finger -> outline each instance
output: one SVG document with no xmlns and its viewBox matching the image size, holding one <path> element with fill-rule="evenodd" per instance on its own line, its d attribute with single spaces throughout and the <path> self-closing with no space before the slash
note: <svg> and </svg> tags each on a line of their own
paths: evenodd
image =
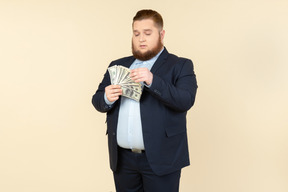
<svg viewBox="0 0 288 192">
<path fill-rule="evenodd" d="M 137 78 L 141 78 L 141 73 L 138 71 L 134 71 L 131 75 L 130 77 L 134 80 L 139 79 Z"/>
<path fill-rule="evenodd" d="M 122 87 L 119 85 L 110 85 L 110 88 L 113 89 L 120 89 Z"/>
<path fill-rule="evenodd" d="M 109 94 L 107 97 L 107 99 L 111 102 L 115 101 L 119 99 L 119 96 L 123 93 L 117 93 L 115 94 Z"/>
<path fill-rule="evenodd" d="M 112 89 L 109 91 L 109 95 L 121 95 L 122 93 L 122 89 Z"/>
<path fill-rule="evenodd" d="M 133 70 L 132 69 L 129 75 L 132 79 L 135 75 L 137 73 Z"/>
<path fill-rule="evenodd" d="M 107 98 L 108 97 L 122 95 L 122 89 L 117 89 L 119 88 L 115 89 L 109 89 L 105 90 Z"/>
<path fill-rule="evenodd" d="M 112 85 L 108 87 L 106 87 L 105 92 L 109 93 L 108 94 L 116 92 L 120 92 L 118 91 L 122 89 L 121 88 L 119 85 L 115 86 L 117 85 Z"/>
</svg>

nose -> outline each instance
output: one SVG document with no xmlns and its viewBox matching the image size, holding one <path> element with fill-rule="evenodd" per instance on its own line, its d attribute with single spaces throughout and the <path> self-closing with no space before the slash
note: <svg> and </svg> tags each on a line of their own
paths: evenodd
<svg viewBox="0 0 288 192">
<path fill-rule="evenodd" d="M 145 40 L 145 35 L 141 34 L 139 40 L 140 42 L 144 42 Z"/>
</svg>

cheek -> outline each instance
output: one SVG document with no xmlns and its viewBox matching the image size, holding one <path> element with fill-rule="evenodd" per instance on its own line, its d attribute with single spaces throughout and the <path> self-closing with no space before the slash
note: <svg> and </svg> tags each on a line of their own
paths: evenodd
<svg viewBox="0 0 288 192">
<path fill-rule="evenodd" d="M 133 38 L 132 41 L 132 46 L 134 46 L 135 48 L 136 42 Z"/>
<path fill-rule="evenodd" d="M 132 43 L 134 44 L 138 43 L 138 40 L 136 38 L 132 38 Z"/>
<path fill-rule="evenodd" d="M 159 38 L 152 38 L 146 41 L 148 42 L 150 46 L 154 47 L 158 44 Z"/>
<path fill-rule="evenodd" d="M 158 41 L 159 42 L 161 38 L 158 34 L 157 36 L 153 36 L 153 38 L 151 38 L 151 41 L 155 42 L 156 45 Z"/>
</svg>

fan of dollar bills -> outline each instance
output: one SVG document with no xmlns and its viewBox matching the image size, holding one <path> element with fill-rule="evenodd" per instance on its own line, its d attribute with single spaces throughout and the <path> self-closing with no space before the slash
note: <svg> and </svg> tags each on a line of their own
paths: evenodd
<svg viewBox="0 0 288 192">
<path fill-rule="evenodd" d="M 127 68 L 119 65 L 115 65 L 113 66 L 108 68 L 109 73 L 111 81 L 111 84 L 116 85 L 120 85 L 122 90 L 122 96 L 124 96 L 130 98 L 139 102 L 142 92 L 142 90 L 141 83 L 137 83 L 131 79 L 129 75 L 130 73 L 130 69 Z"/>
</svg>

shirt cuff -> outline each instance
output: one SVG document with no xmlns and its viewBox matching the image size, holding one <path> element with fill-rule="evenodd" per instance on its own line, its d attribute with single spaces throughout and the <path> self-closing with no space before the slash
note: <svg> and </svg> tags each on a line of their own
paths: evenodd
<svg viewBox="0 0 288 192">
<path fill-rule="evenodd" d="M 144 85 L 148 88 L 150 88 L 152 86 L 153 80 L 150 85 L 147 85 L 144 81 Z"/>
</svg>

